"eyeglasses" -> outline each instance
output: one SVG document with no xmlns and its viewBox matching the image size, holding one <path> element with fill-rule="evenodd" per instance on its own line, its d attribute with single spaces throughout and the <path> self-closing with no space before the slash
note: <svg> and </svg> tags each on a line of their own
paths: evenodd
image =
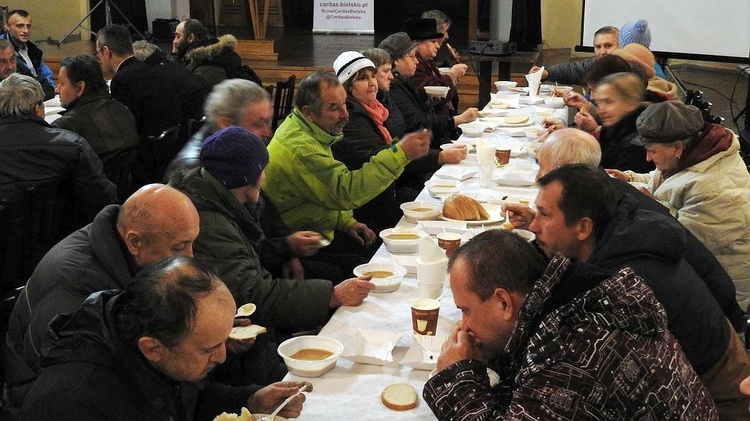
<svg viewBox="0 0 750 421">
<path fill-rule="evenodd" d="M 101 52 L 102 52 L 104 48 L 109 48 L 105 45 L 95 51 L 95 57 L 98 57 L 100 53 Z"/>
</svg>

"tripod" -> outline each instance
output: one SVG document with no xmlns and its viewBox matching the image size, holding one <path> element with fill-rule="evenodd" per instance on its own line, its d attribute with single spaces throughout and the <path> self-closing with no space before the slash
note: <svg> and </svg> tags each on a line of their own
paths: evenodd
<svg viewBox="0 0 750 421">
<path fill-rule="evenodd" d="M 61 40 L 56 44 L 59 46 L 65 42 L 79 27 L 81 27 L 89 31 L 93 35 L 97 35 L 90 29 L 82 26 L 83 22 L 90 18 L 93 13 L 101 6 L 104 5 L 105 9 L 105 24 L 108 25 L 112 24 L 112 13 L 111 9 L 113 6 L 116 11 L 127 23 L 129 28 L 133 29 L 142 39 L 146 39 L 136 28 L 118 7 L 117 5 L 111 2 L 111 0 L 100 0 L 67 34 L 63 36 Z"/>
</svg>

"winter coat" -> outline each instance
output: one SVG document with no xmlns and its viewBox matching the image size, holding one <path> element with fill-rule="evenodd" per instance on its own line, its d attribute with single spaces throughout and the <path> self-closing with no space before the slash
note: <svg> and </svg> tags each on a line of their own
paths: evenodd
<svg viewBox="0 0 750 421">
<path fill-rule="evenodd" d="M 626 195 L 620 201 L 613 219 L 604 230 L 587 262 L 601 268 L 611 275 L 625 266 L 632 268 L 649 286 L 664 308 L 669 329 L 678 341 L 688 360 L 699 375 L 705 373 L 726 353 L 730 339 L 733 334 L 721 309 L 713 298 L 708 288 L 685 259 L 685 232 L 674 218 L 639 208 L 638 202 Z"/>
<path fill-rule="evenodd" d="M 295 108 L 279 127 L 268 147 L 270 161 L 266 169 L 266 179 L 265 190 L 280 212 L 284 221 L 291 230 L 314 230 L 332 240 L 334 230 L 346 231 L 356 222 L 352 215 L 352 210 L 360 207 L 381 193 L 403 172 L 408 160 L 402 148 L 396 143 L 376 154 L 358 170 L 350 171 L 345 164 L 335 159 L 330 146 L 342 139 L 343 135 L 332 136 L 305 118 L 299 109 Z"/>
<path fill-rule="evenodd" d="M 412 132 L 427 128 L 433 132 L 433 142 L 431 146 L 434 148 L 438 148 L 440 144 L 449 142 L 450 130 L 453 129 L 452 117 L 444 115 L 436 115 L 426 104 L 427 98 L 423 91 L 420 93 L 416 88 L 410 79 L 405 78 L 396 72 L 395 76 L 391 84 L 389 94 L 395 104 L 401 112 L 405 121 L 405 132 Z"/>
<path fill-rule="evenodd" d="M 391 97 L 389 92 L 378 90 L 377 97 L 378 101 L 389 110 L 389 115 L 384 124 L 393 139 L 402 138 L 406 133 L 406 124 L 403 115 Z"/>
<path fill-rule="evenodd" d="M 242 406 L 247 406 L 247 399 L 261 387 L 257 386 L 233 387 L 208 381 L 198 382 L 181 382 L 170 379 L 154 369 L 133 344 L 127 345 L 121 340 L 113 321 L 113 314 L 120 292 L 115 289 L 92 294 L 76 313 L 57 317 L 52 324 L 44 345 L 44 371 L 30 391 L 24 404 L 23 419 L 27 421 L 103 420 L 114 421 L 148 420 L 153 421 L 193 421 L 210 420 L 225 411 L 239 413 Z"/>
<path fill-rule="evenodd" d="M 721 309 L 736 331 L 740 332 L 745 330 L 745 323 L 744 312 L 737 303 L 735 287 L 731 278 L 714 255 L 703 243 L 680 223 L 678 228 L 685 234 L 685 249 L 684 258 L 706 285 Z M 639 191 L 631 184 L 615 178 L 609 178 L 610 185 L 618 192 L 619 201 L 626 195 L 637 201 L 639 207 L 651 211 L 670 216 L 668 208 Z"/>
<path fill-rule="evenodd" d="M 545 68 L 548 72 L 548 76 L 544 81 L 555 82 L 570 85 L 581 85 L 582 78 L 590 66 L 596 61 L 597 57 L 592 57 L 584 60 L 559 63 Z"/>
<path fill-rule="evenodd" d="M 236 53 L 237 39 L 232 35 L 227 35 L 222 36 L 217 39 L 213 38 L 199 41 L 189 46 L 184 56 L 184 60 L 188 69 L 193 73 L 205 79 L 209 86 L 212 87 L 222 81 L 234 77 L 230 74 L 242 67 L 242 61 L 240 56 Z M 260 85 L 262 83 L 259 77 L 251 70 L 246 77 Z"/>
<path fill-rule="evenodd" d="M 120 205 L 110 205 L 103 209 L 89 225 L 75 232 L 60 242 L 45 255 L 28 281 L 25 288 L 20 294 L 8 323 L 8 332 L 5 353 L 6 362 L 4 366 L 8 391 L 11 400 L 19 405 L 29 387 L 28 382 L 32 381 L 40 374 L 39 352 L 48 324 L 56 314 L 74 312 L 91 293 L 107 289 L 122 289 L 130 283 L 136 270 L 117 232 L 116 223 L 120 209 Z"/>
<path fill-rule="evenodd" d="M 109 93 L 104 90 L 100 92 L 84 95 L 68 106 L 66 111 L 62 112 L 62 116 L 53 122 L 51 125 L 75 132 L 86 139 L 99 157 L 103 164 L 110 158 L 127 149 L 135 148 L 139 141 L 137 129 L 134 117 L 131 111 L 119 101 L 111 97 Z"/>
<path fill-rule="evenodd" d="M 54 74 L 50 68 L 42 61 L 43 51 L 32 42 L 27 40 L 26 45 L 27 50 L 36 74 L 36 79 L 42 84 L 46 95 L 47 89 L 46 85 L 51 88 L 54 96 L 54 90 L 56 86 L 53 79 Z M 30 76 L 33 76 L 28 67 L 26 62 L 19 52 L 19 48 L 13 40 L 9 33 L 0 34 L 0 38 L 9 40 L 14 47 L 17 65 L 22 66 L 31 73 Z"/>
<path fill-rule="evenodd" d="M 168 60 L 166 54 L 160 50 L 157 50 L 143 61 L 150 66 L 164 79 L 171 83 L 175 92 L 178 96 L 182 111 L 182 119 L 186 122 L 190 119 L 201 120 L 205 114 L 203 110 L 203 105 L 207 96 L 210 92 L 211 88 L 204 78 L 194 75 L 179 62 Z"/>
<path fill-rule="evenodd" d="M 35 184 L 55 180 L 70 181 L 74 198 L 75 228 L 88 224 L 105 205 L 117 202 L 116 187 L 104 176 L 101 162 L 88 142 L 82 137 L 66 130 L 52 127 L 42 119 L 34 115 L 25 117 L 13 115 L 0 118 L 0 195 L 0 201 L 9 199 L 19 187 L 27 188 Z"/>
<path fill-rule="evenodd" d="M 185 193 L 197 208 L 200 218 L 200 232 L 193 246 L 195 255 L 214 269 L 230 290 L 238 306 L 247 303 L 257 304 L 257 309 L 253 316 L 253 322 L 267 327 L 308 329 L 323 325 L 329 318 L 329 304 L 332 293 L 332 285 L 329 281 L 309 279 L 302 281 L 286 279 L 273 279 L 270 273 L 262 265 L 258 249 L 260 243 L 265 237 L 259 222 L 258 208 L 250 204 L 242 205 L 226 187 L 203 168 L 199 167 L 188 171 L 174 187 Z"/>
<path fill-rule="evenodd" d="M 424 387 L 423 397 L 440 420 L 533 420 L 542 419 L 599 420 L 655 419 L 664 420 L 714 420 L 718 417 L 710 395 L 688 363 L 678 344 L 667 328 L 664 310 L 646 284 L 629 269 L 625 269 L 606 279 L 585 263 L 568 267 L 569 261 L 557 255 L 528 293 L 503 354 L 489 361 L 488 367 L 499 373 L 500 383 L 490 388 L 486 366 L 477 360 L 461 360 L 431 378 Z"/>
<path fill-rule="evenodd" d="M 667 178 L 658 169 L 647 174 L 627 173 L 633 175 L 635 181 L 649 183 L 649 189 L 655 197 L 660 202 L 713 253 L 732 278 L 737 291 L 737 301 L 742 309 L 747 309 L 750 303 L 750 231 L 750 176 L 739 152 L 740 146 L 738 137 L 729 130 L 717 125 L 708 124 L 711 135 L 717 137 L 732 136 L 729 148 L 717 153 L 698 163 L 683 169 Z"/>
<path fill-rule="evenodd" d="M 646 161 L 646 154 L 643 147 L 631 144 L 631 140 L 637 136 L 636 120 L 645 109 L 645 105 L 638 108 L 632 112 L 622 117 L 620 121 L 609 127 L 602 127 L 599 138 L 602 154 L 600 165 L 604 168 L 610 169 L 631 170 L 638 172 L 648 172 L 654 168 L 653 163 Z"/>
<path fill-rule="evenodd" d="M 418 51 L 416 52 L 417 64 L 415 74 L 411 77 L 411 81 L 420 92 L 424 92 L 424 86 L 438 86 L 449 87 L 450 89 L 446 97 L 435 101 L 433 107 L 436 114 L 447 116 L 454 115 L 455 113 L 453 102 L 458 95 L 457 90 L 450 76 L 441 74 L 432 59 L 424 59 Z"/>
</svg>

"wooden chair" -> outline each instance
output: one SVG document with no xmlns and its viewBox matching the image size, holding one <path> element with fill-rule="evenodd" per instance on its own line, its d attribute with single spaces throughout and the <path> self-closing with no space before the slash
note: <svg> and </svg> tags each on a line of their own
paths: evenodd
<svg viewBox="0 0 750 421">
<path fill-rule="evenodd" d="M 179 150 L 180 138 L 183 133 L 181 124 L 167 129 L 161 133 L 158 137 L 150 136 L 139 143 L 138 148 L 136 164 L 133 172 L 134 190 L 136 190 L 142 186 L 150 183 L 161 182 L 166 169 L 169 164 Z"/>
<path fill-rule="evenodd" d="M 82 225 L 82 221 L 76 215 L 75 202 L 71 180 L 51 180 L 40 182 L 25 182 L 9 186 L 0 200 L 0 295 L 25 284 L 27 279 L 46 252 L 62 239 Z"/>
<path fill-rule="evenodd" d="M 105 176 L 116 185 L 119 202 L 122 203 L 134 192 L 133 184 L 133 173 L 136 162 L 137 148 L 133 147 L 119 152 L 108 159 L 103 165 Z"/>
<path fill-rule="evenodd" d="M 286 81 L 280 81 L 276 84 L 274 104 L 274 110 L 272 124 L 272 130 L 276 130 L 280 121 L 281 121 L 291 112 L 292 108 L 296 79 L 296 75 L 292 74 Z"/>
</svg>

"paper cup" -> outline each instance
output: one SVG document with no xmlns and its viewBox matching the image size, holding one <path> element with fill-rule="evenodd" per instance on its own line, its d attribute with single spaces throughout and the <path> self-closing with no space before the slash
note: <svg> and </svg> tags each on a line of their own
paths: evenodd
<svg viewBox="0 0 750 421">
<path fill-rule="evenodd" d="M 459 233 L 451 232 L 442 232 L 437 234 L 438 246 L 446 251 L 446 257 L 450 258 L 458 247 L 460 246 L 461 239 L 461 235 Z"/>
<path fill-rule="evenodd" d="M 509 163 L 511 154 L 511 149 L 508 147 L 497 147 L 495 150 L 495 155 L 498 165 L 505 165 Z"/>
<path fill-rule="evenodd" d="M 423 263 L 418 257 L 417 262 L 417 280 L 426 284 L 442 284 L 446 278 L 448 259 L 447 259 L 432 263 Z"/>
<path fill-rule="evenodd" d="M 424 298 L 419 298 L 411 301 L 411 306 L 412 324 L 413 332 L 417 334 L 434 336 L 436 332 L 439 314 L 440 302 L 434 299 Z"/>
<path fill-rule="evenodd" d="M 442 293 L 443 287 L 443 283 L 426 283 L 418 281 L 418 290 L 417 297 L 422 298 L 437 299 Z"/>
</svg>

